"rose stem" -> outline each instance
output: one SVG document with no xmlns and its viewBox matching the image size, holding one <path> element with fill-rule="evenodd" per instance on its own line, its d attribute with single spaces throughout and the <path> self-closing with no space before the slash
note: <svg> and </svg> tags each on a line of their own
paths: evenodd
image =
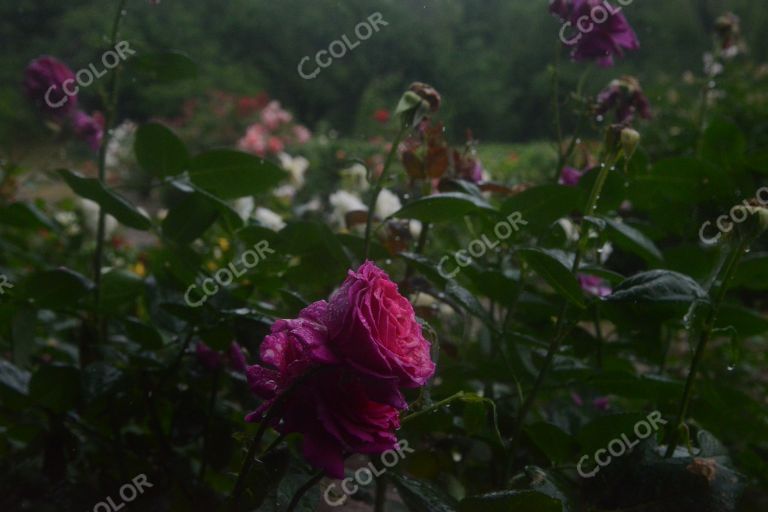
<svg viewBox="0 0 768 512">
<path fill-rule="evenodd" d="M 368 259 L 370 247 L 371 230 L 374 211 L 378 197 L 383 187 L 384 180 L 393 161 L 400 142 L 407 128 L 406 124 L 401 124 L 387 157 L 382 171 L 376 182 L 368 207 L 368 213 L 366 223 L 364 246 L 364 260 Z"/>
<path fill-rule="evenodd" d="M 679 431 L 683 427 L 692 395 L 694 381 L 707 344 L 711 336 L 717 314 L 727 291 L 728 283 L 732 276 L 749 243 L 745 240 L 736 245 L 719 269 L 718 276 L 713 282 L 711 288 L 714 288 L 716 283 L 720 283 L 716 290 L 711 290 L 714 300 L 705 322 L 690 366 L 676 420 L 670 433 L 669 443 L 664 458 L 669 458 L 674 454 L 679 438 Z"/>
</svg>

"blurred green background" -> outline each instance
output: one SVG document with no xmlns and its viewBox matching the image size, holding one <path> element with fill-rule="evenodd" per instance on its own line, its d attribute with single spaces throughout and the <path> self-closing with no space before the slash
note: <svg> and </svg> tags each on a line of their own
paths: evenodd
<svg viewBox="0 0 768 512">
<path fill-rule="evenodd" d="M 178 114 L 184 102 L 214 89 L 248 96 L 265 90 L 314 130 L 332 128 L 348 138 L 367 137 L 373 125 L 372 113 L 379 108 L 391 109 L 405 86 L 415 79 L 431 83 L 444 95 L 443 117 L 453 139 L 462 139 L 467 128 L 481 141 L 522 142 L 551 136 L 551 66 L 558 44 L 559 22 L 547 12 L 547 0 L 164 0 L 152 7 L 147 0 L 129 0 L 124 36 L 138 52 L 171 47 L 185 52 L 199 65 L 198 79 L 181 85 L 150 87 L 127 84 L 120 116 L 142 121 L 150 115 L 171 116 Z M 25 63 L 41 54 L 55 55 L 76 70 L 100 61 L 116 2 L 33 0 L 3 0 L 0 15 L 0 136 L 6 145 L 45 137 L 38 117 L 21 95 L 20 84 Z M 742 27 L 754 60 L 764 61 L 768 47 L 763 30 L 768 19 L 764 1 L 748 0 L 636 0 L 625 9 L 641 41 L 641 49 L 609 71 L 589 65 L 588 90 L 595 92 L 613 77 L 626 73 L 637 74 L 645 84 L 678 80 L 686 70 L 700 72 L 703 52 L 711 48 L 710 36 L 715 18 L 727 9 L 742 17 Z M 352 40 L 355 25 L 377 11 L 389 25 L 309 81 L 298 76 L 297 65 L 304 56 L 313 56 L 346 33 Z M 562 62 L 562 90 L 573 90 L 586 66 Z M 91 110 L 100 108 L 96 86 L 80 92 L 82 103 Z M 665 92 L 663 88 L 647 90 L 652 102 Z"/>
</svg>

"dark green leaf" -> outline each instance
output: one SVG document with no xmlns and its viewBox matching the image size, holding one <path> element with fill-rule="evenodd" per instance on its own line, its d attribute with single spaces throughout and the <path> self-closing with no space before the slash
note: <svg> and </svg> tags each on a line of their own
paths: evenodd
<svg viewBox="0 0 768 512">
<path fill-rule="evenodd" d="M 506 200 L 500 208 L 502 215 L 506 216 L 516 212 L 520 213 L 524 221 L 528 223 L 525 228 L 541 228 L 550 226 L 555 221 L 568 215 L 572 212 L 577 211 L 582 207 L 583 193 L 577 188 L 558 185 L 542 185 L 528 189 L 517 195 Z"/>
<path fill-rule="evenodd" d="M 38 272 L 31 275 L 20 284 L 20 296 L 33 301 L 35 307 L 49 309 L 61 309 L 75 306 L 78 300 L 88 294 L 92 286 L 91 282 L 84 276 L 65 268 L 60 269 Z"/>
<path fill-rule="evenodd" d="M 578 282 L 569 269 L 557 258 L 541 249 L 533 248 L 528 249 L 522 249 L 518 252 L 521 258 L 543 279 L 559 293 L 573 304 L 581 308 L 585 308 L 585 303 L 582 291 Z"/>
<path fill-rule="evenodd" d="M 708 301 L 708 295 L 697 282 L 688 276 L 668 270 L 654 270 L 637 274 L 627 279 L 614 289 L 613 293 L 605 299 L 610 302 L 681 303 L 689 303 L 695 301 Z"/>
<path fill-rule="evenodd" d="M 428 482 L 413 479 L 404 475 L 395 473 L 391 473 L 394 482 L 403 501 L 410 512 L 455 512 L 457 504 L 455 500 L 446 493 Z"/>
<path fill-rule="evenodd" d="M 184 244 L 190 243 L 202 235 L 216 220 L 219 214 L 217 207 L 208 199 L 200 193 L 189 194 L 170 210 L 162 223 L 163 234 L 169 238 L 179 243 Z"/>
<path fill-rule="evenodd" d="M 562 512 L 562 505 L 560 501 L 536 491 L 504 491 L 465 498 L 459 506 L 458 512 Z"/>
<path fill-rule="evenodd" d="M 407 204 L 392 216 L 399 218 L 415 219 L 425 222 L 444 222 L 465 216 L 474 213 L 495 211 L 485 200 L 471 195 L 455 192 L 449 192 L 425 197 L 414 201 Z"/>
<path fill-rule="evenodd" d="M 140 126 L 136 133 L 134 147 L 137 160 L 143 169 L 155 177 L 161 178 L 178 174 L 185 170 L 189 165 L 190 157 L 184 143 L 168 128 L 158 123 L 151 123 Z"/>
<path fill-rule="evenodd" d="M 64 412 L 74 407 L 80 395 L 80 373 L 76 367 L 60 365 L 43 365 L 33 375 L 30 382 L 29 391 L 30 396 L 38 405 L 57 412 Z"/>
<path fill-rule="evenodd" d="M 79 196 L 93 201 L 100 205 L 105 211 L 126 226 L 140 230 L 148 230 L 151 226 L 151 220 L 138 210 L 128 201 L 123 197 L 115 192 L 106 188 L 98 179 L 85 177 L 67 170 L 63 170 L 58 172 L 75 193 Z"/>
<path fill-rule="evenodd" d="M 663 257 L 660 251 L 652 241 L 640 231 L 624 222 L 619 222 L 613 219 L 605 218 L 604 220 L 608 228 L 609 238 L 614 241 L 620 247 L 628 251 L 635 253 L 650 263 L 656 264 L 662 261 Z"/>
<path fill-rule="evenodd" d="M 195 184 L 222 199 L 233 199 L 257 194 L 268 191 L 286 177 L 287 173 L 268 161 L 249 154 L 231 150 L 211 150 L 193 158 L 190 169 L 190 177 Z"/>
<path fill-rule="evenodd" d="M 124 270 L 114 269 L 104 274 L 102 278 L 102 288 L 100 298 L 100 305 L 103 311 L 114 311 L 123 306 L 133 304 L 141 294 L 144 288 L 144 282 L 138 275 Z"/>
</svg>

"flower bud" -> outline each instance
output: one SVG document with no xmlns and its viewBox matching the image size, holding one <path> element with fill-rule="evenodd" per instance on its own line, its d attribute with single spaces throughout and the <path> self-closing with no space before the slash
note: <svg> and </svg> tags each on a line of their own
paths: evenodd
<svg viewBox="0 0 768 512">
<path fill-rule="evenodd" d="M 439 109 L 441 102 L 441 96 L 433 87 L 421 82 L 414 82 L 409 86 L 409 90 L 417 94 L 421 98 L 427 102 L 431 111 L 435 112 Z"/>
<path fill-rule="evenodd" d="M 768 228 L 768 208 L 762 206 L 758 199 L 754 198 L 748 201 L 744 201 L 742 205 L 735 206 L 731 214 L 734 220 L 739 221 L 733 214 L 737 209 L 741 209 L 746 217 L 742 222 L 736 222 L 736 231 L 742 239 L 755 239 L 764 233 Z"/>
<path fill-rule="evenodd" d="M 631 128 L 623 128 L 620 135 L 620 140 L 623 152 L 626 159 L 630 159 L 634 153 L 638 146 L 641 138 L 640 134 L 635 130 Z"/>
<path fill-rule="evenodd" d="M 434 88 L 426 84 L 419 82 L 414 82 L 409 86 L 409 90 L 404 93 L 400 100 L 396 109 L 395 114 L 400 116 L 402 121 L 405 126 L 417 126 L 425 116 L 428 111 L 435 112 L 438 110 L 441 102 L 441 96 Z"/>
</svg>

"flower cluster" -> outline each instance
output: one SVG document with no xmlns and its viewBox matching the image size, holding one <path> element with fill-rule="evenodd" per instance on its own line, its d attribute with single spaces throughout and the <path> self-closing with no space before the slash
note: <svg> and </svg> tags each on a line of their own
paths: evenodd
<svg viewBox="0 0 768 512">
<path fill-rule="evenodd" d="M 249 126 L 245 134 L 238 142 L 238 149 L 263 157 L 269 154 L 274 155 L 281 153 L 287 144 L 303 144 L 311 140 L 311 132 L 301 124 L 292 124 L 293 118 L 291 113 L 281 107 L 278 101 L 272 100 L 259 113 L 259 121 Z"/>
<path fill-rule="evenodd" d="M 637 50 L 639 46 L 638 38 L 619 8 L 611 7 L 606 0 L 550 0 L 550 11 L 566 23 L 579 30 L 579 34 L 563 44 L 571 48 L 571 56 L 574 61 L 595 60 L 600 66 L 609 67 L 614 64 L 614 57 L 623 57 L 624 50 Z"/>
<path fill-rule="evenodd" d="M 595 108 L 598 115 L 603 116 L 612 111 L 615 115 L 615 122 L 620 125 L 629 126 L 638 114 L 643 119 L 651 119 L 651 113 L 649 101 L 643 92 L 638 80 L 632 76 L 624 76 L 620 78 L 612 80 L 607 87 L 598 94 Z"/>
<path fill-rule="evenodd" d="M 327 301 L 318 301 L 303 309 L 295 319 L 277 320 L 260 347 L 261 365 L 249 366 L 247 376 L 252 391 L 266 401 L 246 417 L 246 421 L 260 421 L 268 410 L 271 425 L 281 433 L 300 433 L 304 435 L 303 454 L 308 461 L 334 478 L 343 478 L 345 456 L 355 453 L 376 454 L 394 447 L 397 441 L 395 431 L 399 426 L 399 411 L 408 407 L 400 389 L 422 387 L 434 373 L 435 366 L 430 357 L 430 344 L 423 336 L 412 306 L 386 274 L 373 263 L 367 261 L 355 271 L 351 271 L 341 287 Z"/>
<path fill-rule="evenodd" d="M 25 94 L 43 113 L 61 124 L 68 125 L 76 136 L 87 143 L 93 151 L 97 151 L 101 144 L 104 128 L 104 120 L 100 113 L 96 113 L 92 116 L 77 108 L 78 101 L 77 94 L 66 94 L 66 101 L 53 103 L 48 99 L 54 92 L 62 97 L 65 93 L 63 85 L 65 81 L 75 81 L 75 74 L 68 66 L 56 58 L 44 55 L 30 62 L 25 70 L 23 84 Z"/>
</svg>

